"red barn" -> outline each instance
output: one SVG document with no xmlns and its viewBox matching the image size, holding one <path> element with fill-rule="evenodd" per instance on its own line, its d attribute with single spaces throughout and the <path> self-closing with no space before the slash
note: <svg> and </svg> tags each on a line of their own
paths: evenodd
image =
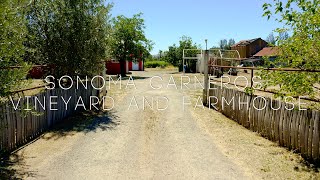
<svg viewBox="0 0 320 180">
<path fill-rule="evenodd" d="M 143 61 L 141 60 L 137 61 L 131 61 L 127 62 L 128 64 L 129 71 L 143 71 L 144 69 Z"/>
<path fill-rule="evenodd" d="M 106 61 L 106 64 L 107 74 L 114 75 L 121 74 L 120 62 L 116 60 L 109 60 L 111 61 Z M 141 60 L 137 61 L 126 61 L 126 73 L 128 73 L 130 71 L 143 71 L 144 69 L 143 61 Z"/>
</svg>

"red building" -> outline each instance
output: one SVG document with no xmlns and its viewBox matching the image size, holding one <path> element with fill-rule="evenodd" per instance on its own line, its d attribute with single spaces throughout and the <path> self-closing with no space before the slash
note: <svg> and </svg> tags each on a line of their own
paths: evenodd
<svg viewBox="0 0 320 180">
<path fill-rule="evenodd" d="M 107 73 L 108 74 L 112 75 L 121 74 L 120 62 L 115 60 L 109 60 L 111 61 L 106 61 L 106 65 Z M 128 73 L 130 71 L 144 71 L 144 65 L 142 60 L 138 60 L 140 61 L 128 61 L 124 62 L 126 63 L 125 68 L 126 66 L 126 73 Z"/>
</svg>

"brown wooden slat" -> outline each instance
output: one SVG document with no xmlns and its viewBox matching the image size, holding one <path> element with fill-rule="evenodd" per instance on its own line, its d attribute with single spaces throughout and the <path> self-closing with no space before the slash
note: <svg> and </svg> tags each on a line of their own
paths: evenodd
<svg viewBox="0 0 320 180">
<path fill-rule="evenodd" d="M 291 132 L 291 148 L 294 150 L 296 150 L 297 146 L 297 127 L 296 125 L 298 121 L 298 116 L 299 118 L 298 111 L 296 110 L 294 110 L 291 112 L 292 116 Z"/>
<path fill-rule="evenodd" d="M 312 140 L 313 136 L 314 120 L 312 118 L 313 114 L 312 116 L 312 111 L 308 111 L 309 113 L 308 112 L 309 126 L 308 141 L 308 150 L 307 154 L 308 152 L 308 157 L 311 158 L 312 156 Z"/>
<path fill-rule="evenodd" d="M 265 109 L 264 119 L 265 121 L 265 132 L 268 139 L 272 140 L 272 133 L 271 129 L 272 123 L 270 107 L 270 101 L 272 101 L 268 98 L 266 98 L 267 102 L 267 105 Z"/>
<path fill-rule="evenodd" d="M 304 141 L 305 145 L 304 146 L 304 150 L 303 154 L 307 157 L 308 157 L 308 145 L 309 133 L 309 129 L 310 123 L 309 114 L 308 116 L 309 112 L 307 110 L 306 113 L 306 117 L 305 126 L 304 137 Z"/>
<path fill-rule="evenodd" d="M 284 146 L 284 127 L 283 120 L 284 108 L 281 104 L 281 107 L 279 115 L 279 141 L 281 146 Z"/>
<path fill-rule="evenodd" d="M 12 148 L 11 147 L 13 140 L 12 129 L 12 125 L 11 121 L 12 123 L 10 116 L 10 110 L 9 106 L 6 106 L 6 118 L 7 124 L 6 122 L 7 130 L 8 137 L 7 141 L 8 139 L 7 144 L 7 149 L 8 151 Z"/>
<path fill-rule="evenodd" d="M 14 113 L 16 121 L 16 143 L 19 144 L 17 145 L 22 144 L 22 121 L 20 113 L 19 109 L 18 111 L 17 109 Z M 16 100 L 15 104 L 17 102 Z"/>
<path fill-rule="evenodd" d="M 50 111 L 50 107 L 49 103 L 50 99 L 51 91 L 46 91 L 46 99 L 48 102 L 46 105 L 46 117 L 47 121 L 46 125 L 47 123 L 47 128 L 50 128 L 52 125 L 52 114 L 51 116 L 52 112 Z"/>
<path fill-rule="evenodd" d="M 4 113 L 2 104 L 0 104 L 0 149 L 4 149 L 4 143 L 3 145 L 4 141 L 4 125 L 3 123 L 4 119 L 4 115 L 3 117 Z"/>
<path fill-rule="evenodd" d="M 285 146 L 289 148 L 289 150 L 291 145 L 290 138 L 290 129 L 291 123 L 290 110 L 289 112 L 286 108 L 285 111 L 284 115 L 285 129 Z"/>
<path fill-rule="evenodd" d="M 314 124 L 314 128 L 312 144 L 312 157 L 314 160 L 318 160 L 319 158 L 319 129 L 320 124 L 319 121 L 319 112 L 317 111 L 313 111 Z"/>
<path fill-rule="evenodd" d="M 31 111 L 29 112 L 30 116 L 30 139 L 33 139 L 35 134 L 35 127 L 34 120 L 34 116 Z M 30 101 L 30 109 L 33 109 L 33 103 L 32 99 L 34 98 L 31 98 Z"/>
<path fill-rule="evenodd" d="M 305 148 L 306 150 L 305 145 L 306 147 L 305 136 L 305 131 L 306 127 L 307 119 L 306 111 L 302 111 L 301 115 L 301 119 L 300 134 L 300 151 L 303 155 L 305 152 Z"/>
<path fill-rule="evenodd" d="M 289 118 L 288 125 L 289 131 L 288 136 L 289 144 L 288 142 L 289 148 L 289 149 L 293 149 L 294 147 L 294 125 L 295 123 L 292 110 L 289 110 L 287 113 L 287 117 Z"/>
</svg>

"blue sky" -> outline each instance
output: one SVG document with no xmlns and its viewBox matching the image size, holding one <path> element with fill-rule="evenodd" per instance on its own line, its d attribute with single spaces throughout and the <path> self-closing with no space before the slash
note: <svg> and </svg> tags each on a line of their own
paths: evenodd
<svg viewBox="0 0 320 180">
<path fill-rule="evenodd" d="M 262 5 L 267 0 L 112 0 L 106 2 L 113 2 L 114 6 L 112 12 L 112 16 L 123 15 L 130 17 L 134 14 L 142 12 L 145 20 L 146 30 L 145 30 L 147 38 L 151 39 L 155 44 L 151 54 L 157 54 L 161 50 L 167 50 L 168 46 L 179 42 L 179 38 L 184 35 L 189 36 L 198 44 L 205 48 L 205 44 L 204 40 L 208 38 L 208 48 L 218 44 L 219 40 L 233 38 L 237 41 L 245 39 L 250 39 L 260 37 L 264 39 L 275 29 L 282 26 L 273 20 L 269 20 L 261 15 L 263 14 Z"/>
</svg>

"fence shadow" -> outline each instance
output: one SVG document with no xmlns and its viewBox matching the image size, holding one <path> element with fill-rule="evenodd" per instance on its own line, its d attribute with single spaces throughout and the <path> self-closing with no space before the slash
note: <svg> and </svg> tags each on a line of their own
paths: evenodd
<svg viewBox="0 0 320 180">
<path fill-rule="evenodd" d="M 295 171 L 301 171 L 312 172 L 318 174 L 320 169 L 320 163 L 315 161 L 311 159 L 304 158 L 297 163 L 299 163 L 301 167 L 300 168 L 296 167 L 295 166 Z"/>
<path fill-rule="evenodd" d="M 72 136 L 79 132 L 86 133 L 84 134 L 91 132 L 96 132 L 99 130 L 105 131 L 107 130 L 111 130 L 115 128 L 121 123 L 118 120 L 118 116 L 116 116 L 114 111 L 102 112 L 85 111 L 76 114 L 64 120 L 60 123 L 56 125 L 47 133 L 42 137 L 42 139 L 49 140 L 57 140 L 64 137 L 68 136 Z"/>
</svg>

